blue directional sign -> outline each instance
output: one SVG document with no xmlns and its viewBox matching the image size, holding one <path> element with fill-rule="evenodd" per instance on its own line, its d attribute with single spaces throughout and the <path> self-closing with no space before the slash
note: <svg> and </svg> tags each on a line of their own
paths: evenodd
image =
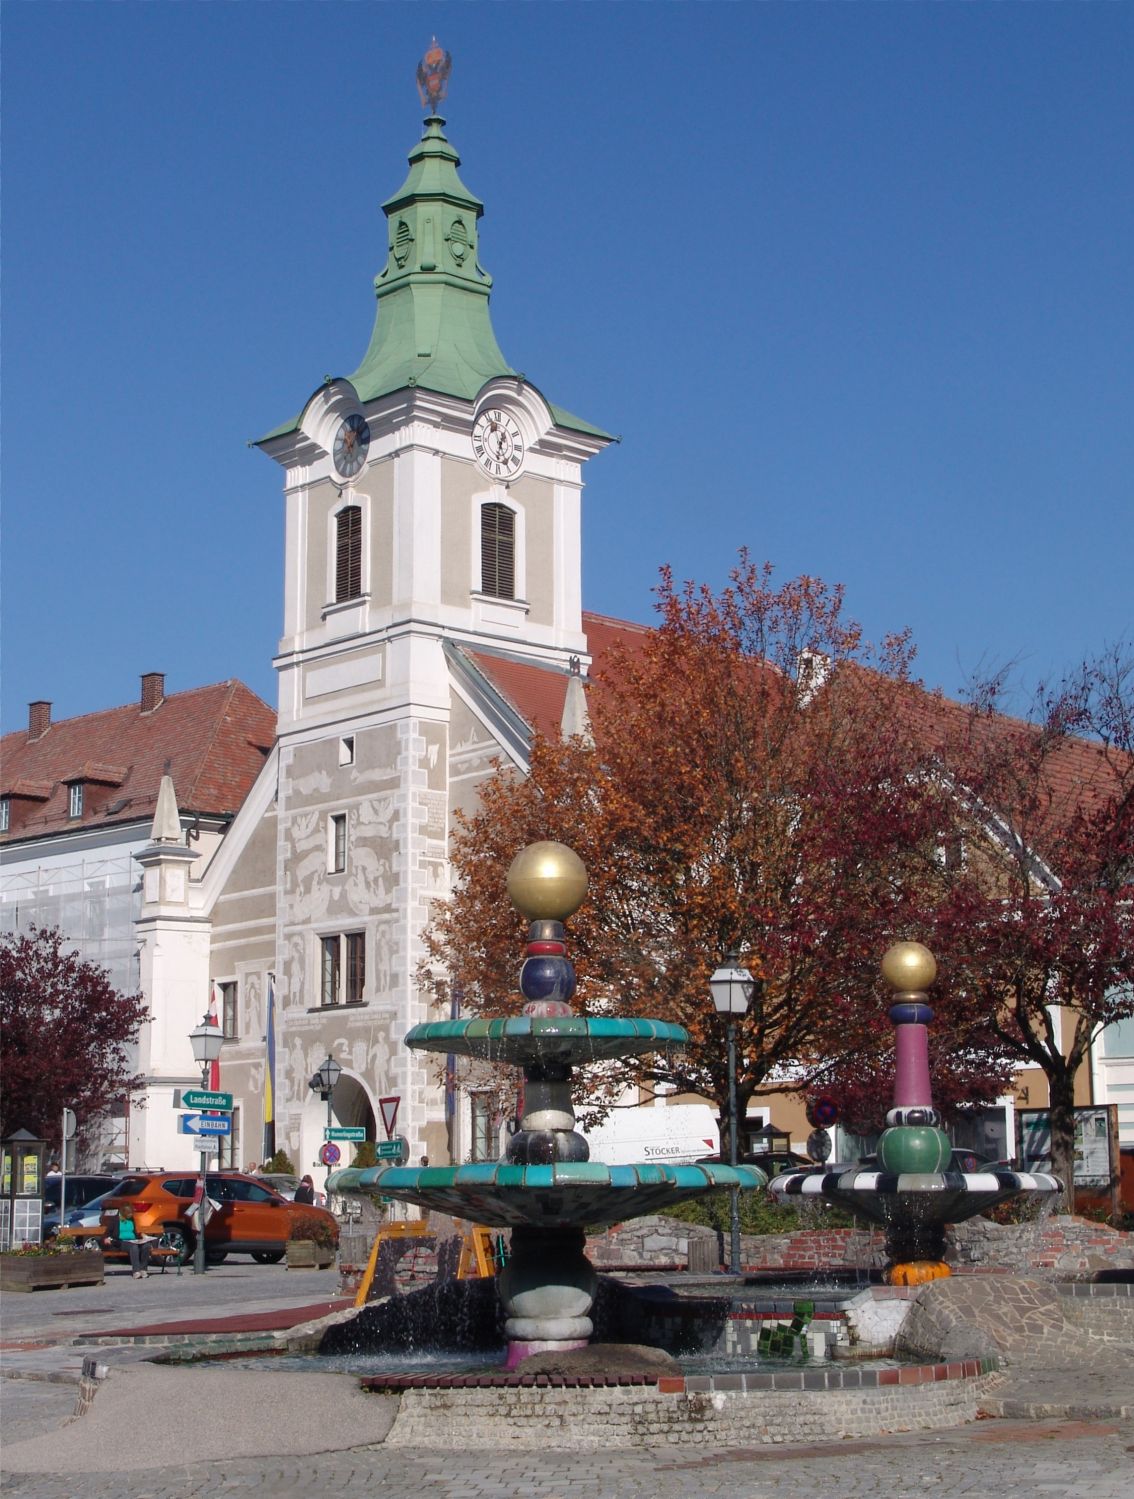
<svg viewBox="0 0 1134 1499">
<path fill-rule="evenodd" d="M 193 1135 L 228 1135 L 231 1131 L 231 1115 L 207 1115 L 188 1113 L 179 1115 L 178 1126 L 178 1133 Z"/>
</svg>

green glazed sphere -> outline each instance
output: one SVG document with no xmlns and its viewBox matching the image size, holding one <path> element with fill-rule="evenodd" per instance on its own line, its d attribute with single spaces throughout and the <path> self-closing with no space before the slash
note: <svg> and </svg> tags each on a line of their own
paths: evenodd
<svg viewBox="0 0 1134 1499">
<path fill-rule="evenodd" d="M 945 1131 L 929 1126 L 895 1126 L 885 1130 L 878 1141 L 877 1156 L 880 1169 L 895 1173 L 934 1173 L 946 1170 L 951 1159 L 952 1145 Z"/>
</svg>

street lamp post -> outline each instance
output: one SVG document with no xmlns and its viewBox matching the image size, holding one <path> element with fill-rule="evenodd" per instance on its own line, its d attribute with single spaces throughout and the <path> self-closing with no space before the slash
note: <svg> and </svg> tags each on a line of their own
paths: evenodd
<svg viewBox="0 0 1134 1499">
<path fill-rule="evenodd" d="M 734 1167 L 738 1165 L 738 1143 L 735 1026 L 736 1017 L 747 1012 L 753 993 L 755 982 L 750 972 L 740 964 L 738 954 L 730 954 L 723 965 L 714 971 L 709 984 L 712 1000 L 718 1015 L 727 1019 L 730 1136 L 729 1151 L 730 1164 Z M 730 1274 L 739 1275 L 741 1268 L 740 1231 L 738 1189 L 734 1185 L 730 1192 Z"/>
<path fill-rule="evenodd" d="M 332 1095 L 343 1070 L 341 1065 L 329 1054 L 309 1082 L 309 1086 L 326 1104 L 327 1112 L 326 1123 L 328 1132 L 332 1125 Z M 327 1168 L 328 1178 L 332 1172 L 329 1164 Z"/>
<path fill-rule="evenodd" d="M 202 1088 L 208 1088 L 210 1064 L 219 1058 L 223 1044 L 223 1033 L 219 1026 L 210 1022 L 207 1014 L 200 1024 L 189 1033 L 194 1059 L 202 1067 Z M 193 1274 L 205 1273 L 205 1230 L 207 1214 L 206 1168 L 207 1152 L 202 1148 L 207 1138 L 211 1141 L 216 1137 L 204 1137 L 199 1142 L 200 1177 L 198 1186 L 197 1227 L 194 1255 Z"/>
</svg>

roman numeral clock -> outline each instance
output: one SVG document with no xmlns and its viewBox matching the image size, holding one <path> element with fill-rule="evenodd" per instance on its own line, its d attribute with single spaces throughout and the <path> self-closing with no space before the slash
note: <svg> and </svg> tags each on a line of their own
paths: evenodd
<svg viewBox="0 0 1134 1499">
<path fill-rule="evenodd" d="M 486 475 L 492 478 L 508 480 L 516 477 L 524 464 L 525 448 L 522 432 L 514 419 L 501 408 L 488 408 L 479 415 L 474 425 L 472 435 L 473 449 L 477 464 Z"/>
</svg>

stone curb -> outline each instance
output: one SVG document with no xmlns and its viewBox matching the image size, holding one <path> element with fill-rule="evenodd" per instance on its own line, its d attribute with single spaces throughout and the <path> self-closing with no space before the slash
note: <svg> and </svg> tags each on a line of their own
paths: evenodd
<svg viewBox="0 0 1134 1499">
<path fill-rule="evenodd" d="M 82 1376 L 80 1372 L 0 1369 L 0 1378 L 65 1385 L 78 1386 L 81 1382 Z"/>
<path fill-rule="evenodd" d="M 1054 1419 L 1087 1421 L 1101 1419 L 1128 1419 L 1134 1416 L 1134 1404 L 1111 1404 L 1100 1402 L 1087 1405 L 1071 1402 L 1033 1401 L 1004 1397 L 982 1399 L 979 1412 L 986 1416 L 1010 1420 L 1043 1420 Z"/>
</svg>

